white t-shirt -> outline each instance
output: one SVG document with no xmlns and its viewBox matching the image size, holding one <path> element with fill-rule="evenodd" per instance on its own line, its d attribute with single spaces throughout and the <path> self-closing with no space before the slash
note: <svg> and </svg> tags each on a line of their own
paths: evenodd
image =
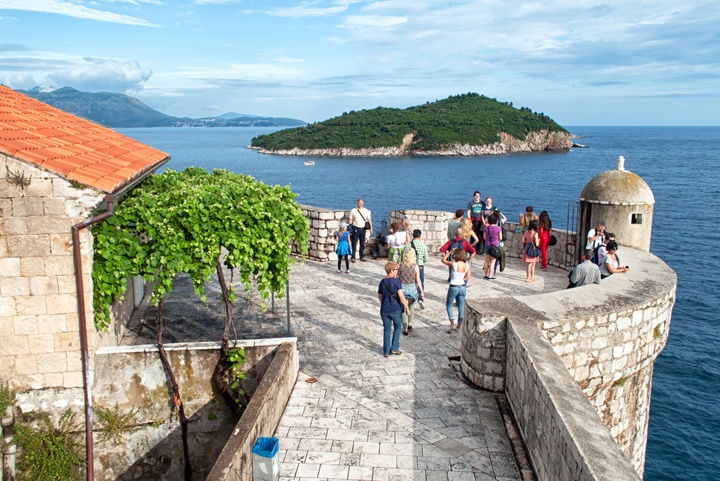
<svg viewBox="0 0 720 481">
<path fill-rule="evenodd" d="M 349 220 L 352 225 L 357 228 L 362 228 L 365 226 L 365 222 L 371 222 L 371 211 L 365 208 L 356 208 L 351 209 Z"/>
<path fill-rule="evenodd" d="M 589 249 L 594 250 L 596 246 L 597 248 L 603 242 L 603 238 L 601 237 L 592 241 L 591 242 L 591 238 L 595 237 L 597 235 L 596 233 L 596 229 L 591 229 L 588 233 L 587 238 L 586 249 Z"/>
</svg>

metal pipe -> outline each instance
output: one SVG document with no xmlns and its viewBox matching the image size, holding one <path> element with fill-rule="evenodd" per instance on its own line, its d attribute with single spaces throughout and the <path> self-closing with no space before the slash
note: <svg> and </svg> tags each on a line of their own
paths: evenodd
<svg viewBox="0 0 720 481">
<path fill-rule="evenodd" d="M 289 294 L 290 288 L 289 290 L 290 285 L 289 280 L 289 275 L 288 273 L 288 278 L 286 284 L 286 308 L 287 330 L 287 334 L 290 335 L 291 333 L 290 310 L 290 301 Z"/>
<path fill-rule="evenodd" d="M 87 469 L 87 481 L 94 481 L 93 433 L 91 384 L 90 379 L 89 353 L 87 330 L 87 319 L 85 309 L 84 284 L 82 270 L 82 258 L 79 232 L 84 229 L 94 224 L 102 221 L 114 215 L 115 197 L 112 193 L 105 196 L 107 211 L 88 220 L 73 225 L 71 229 L 72 235 L 73 257 L 75 270 L 79 323 L 79 327 L 85 406 L 86 457 Z"/>
</svg>

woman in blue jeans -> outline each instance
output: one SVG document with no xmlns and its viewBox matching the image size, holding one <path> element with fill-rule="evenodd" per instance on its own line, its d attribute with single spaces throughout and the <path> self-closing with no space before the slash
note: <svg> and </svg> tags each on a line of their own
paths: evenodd
<svg viewBox="0 0 720 481">
<path fill-rule="evenodd" d="M 380 312 L 383 323 L 384 330 L 383 347 L 383 353 L 385 357 L 403 354 L 399 348 L 400 333 L 402 328 L 402 315 L 405 311 L 409 316 L 409 309 L 408 304 L 404 296 L 401 283 L 397 278 L 399 264 L 393 262 L 389 262 L 384 266 L 387 274 L 380 283 L 378 289 L 378 298 L 381 304 Z"/>
<path fill-rule="evenodd" d="M 449 333 L 457 332 L 460 328 L 464 318 L 464 314 L 466 291 L 465 282 L 470 279 L 470 266 L 467 262 L 467 253 L 462 249 L 455 249 L 446 251 L 441 262 L 450 267 L 450 284 L 446 299 L 446 306 L 450 323 Z M 453 301 L 457 301 L 458 311 L 458 321 L 456 326 L 454 320 L 454 315 L 452 307 Z M 452 254 L 453 260 L 449 260 Z"/>
</svg>

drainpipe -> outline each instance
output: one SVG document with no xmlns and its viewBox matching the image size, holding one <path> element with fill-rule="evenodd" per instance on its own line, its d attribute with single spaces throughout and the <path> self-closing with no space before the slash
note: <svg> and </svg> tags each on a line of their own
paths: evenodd
<svg viewBox="0 0 720 481">
<path fill-rule="evenodd" d="M 87 320 L 85 308 L 84 285 L 82 270 L 82 263 L 80 239 L 79 231 L 114 215 L 115 195 L 109 193 L 105 198 L 107 206 L 107 211 L 83 222 L 73 225 L 71 229 L 72 235 L 73 256 L 75 271 L 79 322 L 80 344 L 81 349 L 85 413 L 86 449 L 87 481 L 94 481 L 94 474 L 93 436 L 92 413 L 92 403 L 89 358 L 87 327 Z"/>
</svg>

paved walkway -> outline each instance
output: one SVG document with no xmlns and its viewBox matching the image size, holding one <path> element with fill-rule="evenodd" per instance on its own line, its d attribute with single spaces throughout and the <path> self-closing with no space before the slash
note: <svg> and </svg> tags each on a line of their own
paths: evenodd
<svg viewBox="0 0 720 481">
<path fill-rule="evenodd" d="M 409 336 L 401 336 L 402 355 L 385 358 L 382 353 L 382 326 L 376 292 L 378 282 L 384 275 L 384 260 L 352 263 L 350 275 L 337 274 L 333 264 L 309 262 L 295 266 L 292 272 L 290 293 L 292 320 L 301 356 L 301 374 L 276 434 L 280 440 L 282 480 L 351 479 L 374 481 L 474 481 L 531 479 L 529 471 L 519 470 L 499 407 L 505 402 L 504 396 L 481 391 L 466 384 L 457 370 L 461 334 L 449 334 L 445 302 L 447 269 L 434 257 L 426 268 L 427 309 L 416 311 L 415 328 Z M 517 260 L 510 260 L 507 268 L 495 281 L 484 280 L 477 262 L 468 292 L 469 298 L 524 294 L 564 288 L 567 282 L 566 272 L 553 269 L 538 274 L 544 280 L 531 284 L 525 283 L 524 266 Z M 305 382 L 308 377 L 317 378 L 317 383 Z"/>
<path fill-rule="evenodd" d="M 426 310 L 416 309 L 414 329 L 409 336 L 401 336 L 402 355 L 385 358 L 382 353 L 382 328 L 376 291 L 384 272 L 385 259 L 351 264 L 351 275 L 336 273 L 335 263 L 307 261 L 294 265 L 290 276 L 291 334 L 298 337 L 301 374 L 275 435 L 280 439 L 281 480 L 347 479 L 373 481 L 475 481 L 532 479 L 521 451 L 519 469 L 513 449 L 522 451 L 522 444 L 510 440 L 501 408 L 506 404 L 504 396 L 479 390 L 467 384 L 459 373 L 460 333 L 447 334 L 449 324 L 445 307 L 447 269 L 433 256 L 426 268 Z M 225 314 L 214 283 L 209 284 L 207 305 L 199 303 L 187 278 L 180 278 L 165 304 L 165 338 L 167 342 L 219 340 Z M 507 269 L 493 281 L 483 279 L 481 265 L 475 262 L 468 299 L 520 295 L 563 289 L 567 283 L 567 273 L 556 268 L 536 273 L 542 280 L 532 284 L 525 283 L 524 265 L 517 259 L 508 259 Z M 276 313 L 262 313 L 256 293 L 237 301 L 234 314 L 239 338 L 286 337 L 285 299 L 276 302 Z M 135 316 L 122 344 L 155 343 L 153 307 Z M 310 377 L 317 379 L 315 383 L 305 382 Z"/>
</svg>

